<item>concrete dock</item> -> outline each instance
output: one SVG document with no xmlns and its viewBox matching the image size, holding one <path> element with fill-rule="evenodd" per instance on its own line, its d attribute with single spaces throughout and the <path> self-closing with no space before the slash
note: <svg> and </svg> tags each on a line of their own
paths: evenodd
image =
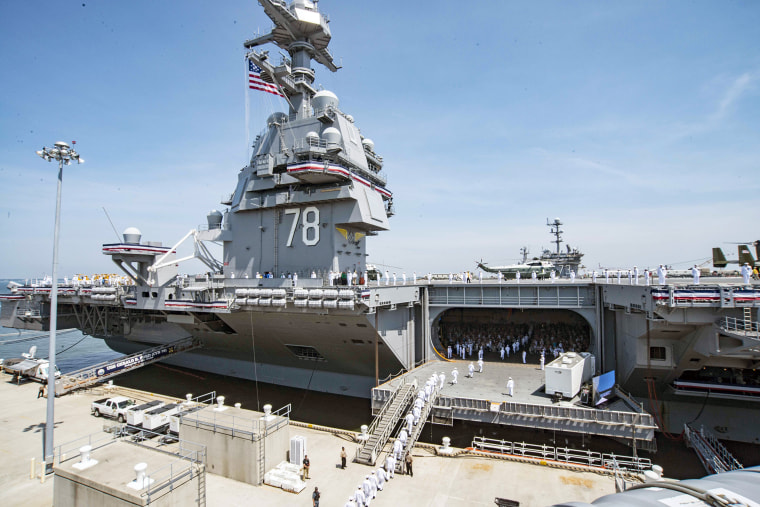
<svg viewBox="0 0 760 507">
<path fill-rule="evenodd" d="M 543 506 L 565 501 L 589 501 L 614 492 L 614 482 L 610 476 L 468 455 L 453 457 L 438 457 L 430 447 L 417 447 L 414 452 L 414 477 L 397 474 L 371 504 L 376 507 L 389 507 L 398 505 L 443 506 L 492 506 L 496 497 L 519 501 L 521 506 Z M 206 475 L 207 506 L 265 505 L 274 507 L 300 505 L 311 506 L 311 494 L 315 486 L 322 492 L 321 506 L 342 506 L 372 468 L 349 461 L 346 471 L 339 468 L 341 446 L 345 447 L 349 457 L 354 455 L 356 447 L 353 434 L 342 430 L 324 431 L 293 423 L 288 429 L 290 436 L 303 435 L 307 440 L 307 453 L 311 461 L 311 478 L 302 492 L 298 495 L 268 486 L 254 486 L 210 473 Z M 53 504 L 53 476 L 41 484 L 39 476 L 45 417 L 45 398 L 36 399 L 39 384 L 29 382 L 18 386 L 10 382 L 10 376 L 0 373 L 0 398 L 4 403 L 0 424 L 0 481 L 4 505 L 48 506 Z M 105 396 L 104 387 L 66 396 L 56 400 L 55 446 L 73 441 L 87 434 L 101 431 L 116 422 L 90 416 L 90 403 L 97 398 Z M 140 400 L 161 399 L 159 394 L 115 388 L 113 394 L 126 395 Z M 30 478 L 31 458 L 36 458 L 35 479 Z M 226 400 L 231 404 L 237 400 Z"/>
</svg>

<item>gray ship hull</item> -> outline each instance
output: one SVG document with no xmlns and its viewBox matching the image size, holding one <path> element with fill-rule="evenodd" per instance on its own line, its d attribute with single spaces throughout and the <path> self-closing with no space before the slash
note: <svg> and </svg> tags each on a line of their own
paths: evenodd
<svg viewBox="0 0 760 507">
<path fill-rule="evenodd" d="M 107 345 L 118 352 L 131 353 L 155 344 L 166 343 L 191 335 L 202 340 L 204 347 L 199 350 L 178 355 L 165 362 L 177 366 L 273 384 L 365 398 L 369 397 L 371 389 L 375 384 L 375 364 L 376 352 L 379 379 L 401 370 L 403 366 L 373 328 L 366 315 L 348 313 L 329 316 L 309 313 L 265 312 L 246 312 L 224 315 L 223 319 L 232 332 L 206 332 L 195 324 L 167 323 L 135 323 L 127 335 L 105 337 Z M 379 340 L 376 351 L 375 340 Z"/>
</svg>

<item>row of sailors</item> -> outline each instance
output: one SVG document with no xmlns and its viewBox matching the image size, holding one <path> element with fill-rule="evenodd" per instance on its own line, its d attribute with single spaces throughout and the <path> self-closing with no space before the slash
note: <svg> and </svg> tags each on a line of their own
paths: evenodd
<svg viewBox="0 0 760 507">
<path fill-rule="evenodd" d="M 401 429 L 398 438 L 394 441 L 393 448 L 386 458 L 384 465 L 365 477 L 364 481 L 357 488 L 344 507 L 369 507 L 379 491 L 383 490 L 385 483 L 394 477 L 396 465 L 405 455 L 405 448 L 413 429 L 420 421 L 422 408 L 430 402 L 440 380 L 440 388 L 445 381 L 445 376 L 442 372 L 440 377 L 434 373 L 428 380 L 424 388 L 419 390 L 412 409 L 405 415 L 406 426 Z"/>
<path fill-rule="evenodd" d="M 393 478 L 393 469 L 387 471 L 382 466 L 366 476 L 364 481 L 359 485 L 353 495 L 349 497 L 348 501 L 344 507 L 369 507 L 371 503 L 372 499 L 376 498 L 378 491 L 382 491 L 386 482 Z"/>
</svg>

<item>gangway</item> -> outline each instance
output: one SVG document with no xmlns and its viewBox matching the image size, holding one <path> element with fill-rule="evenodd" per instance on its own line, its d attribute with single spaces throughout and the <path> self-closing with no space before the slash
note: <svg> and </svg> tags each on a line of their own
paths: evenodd
<svg viewBox="0 0 760 507">
<path fill-rule="evenodd" d="M 394 429 L 411 404 L 417 385 L 416 381 L 402 383 L 393 393 L 377 414 L 368 431 L 369 437 L 357 452 L 356 461 L 363 464 L 374 465 L 380 452 L 388 441 Z"/>
<path fill-rule="evenodd" d="M 396 461 L 395 472 L 399 473 L 403 473 L 404 468 L 404 458 L 409 451 L 410 453 L 422 433 L 422 430 L 431 413 L 438 394 L 438 386 L 436 383 L 436 386 L 431 394 L 428 402 L 424 403 L 420 412 L 420 416 L 418 424 L 414 425 L 405 445 L 402 451 L 402 458 Z M 402 425 L 402 429 L 406 427 L 406 425 Z"/>
<path fill-rule="evenodd" d="M 158 361 L 173 355 L 202 347 L 202 341 L 191 337 L 187 337 L 173 342 L 152 347 L 138 352 L 62 375 L 60 380 L 56 382 L 56 396 L 60 396 L 76 389 L 87 387 L 104 381 L 121 374 Z"/>
<path fill-rule="evenodd" d="M 684 437 L 687 445 L 693 448 L 708 473 L 715 474 L 744 468 L 713 434 L 702 427 L 698 431 L 688 424 L 684 424 Z"/>
</svg>

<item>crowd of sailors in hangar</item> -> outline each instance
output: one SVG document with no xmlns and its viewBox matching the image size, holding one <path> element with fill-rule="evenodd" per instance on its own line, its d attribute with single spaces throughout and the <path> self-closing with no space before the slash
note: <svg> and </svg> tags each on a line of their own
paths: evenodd
<svg viewBox="0 0 760 507">
<path fill-rule="evenodd" d="M 546 322 L 512 323 L 463 323 L 441 321 L 439 325 L 439 338 L 448 358 L 455 356 L 465 359 L 477 354 L 480 360 L 485 354 L 498 355 L 499 359 L 505 361 L 509 360 L 526 362 L 528 353 L 535 357 L 544 354 L 555 358 L 565 352 L 577 352 L 588 351 L 590 342 L 590 327 L 584 323 Z"/>
</svg>

